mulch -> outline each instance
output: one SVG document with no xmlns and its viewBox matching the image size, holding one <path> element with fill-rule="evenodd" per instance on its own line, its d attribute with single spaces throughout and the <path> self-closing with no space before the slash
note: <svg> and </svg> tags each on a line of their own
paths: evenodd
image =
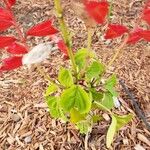
<svg viewBox="0 0 150 150">
<path fill-rule="evenodd" d="M 94 150 L 106 150 L 105 143 L 105 136 L 110 120 L 109 116 L 103 112 L 104 121 L 94 125 L 92 132 L 88 137 L 79 134 L 71 124 L 66 124 L 58 120 L 55 120 L 50 117 L 46 104 L 44 103 L 43 94 L 47 84 L 43 78 L 38 72 L 34 66 L 32 67 L 22 67 L 14 71 L 9 72 L 0 75 L 0 150 L 73 150 L 81 150 L 85 149 Z M 138 103 L 145 113 L 148 121 L 150 121 L 150 70 L 149 72 L 150 64 L 150 45 L 147 43 L 142 41 L 137 44 L 123 49 L 119 57 L 115 62 L 112 67 L 109 68 L 109 72 L 115 72 L 119 79 L 123 79 L 131 92 L 132 92 L 138 101 Z M 137 118 L 130 100 L 119 84 L 117 89 L 120 93 L 120 100 L 122 104 L 121 108 L 114 110 L 120 114 L 126 114 L 130 112 L 135 114 L 135 117 L 131 123 L 121 129 L 115 137 L 113 145 L 111 149 L 116 150 L 150 150 L 150 133 L 142 122 Z M 38 22 L 39 22 L 52 17 L 54 12 L 53 7 L 53 0 L 30 0 L 24 1 L 18 0 L 14 10 L 18 20 L 24 28 L 26 30 Z M 134 26 L 136 20 L 137 20 L 145 1 L 143 0 L 119 0 L 113 2 L 113 15 L 111 19 L 112 23 L 121 23 L 131 28 Z M 74 49 L 85 46 L 86 42 L 86 33 L 84 24 L 74 13 L 69 7 L 70 1 L 66 0 L 62 3 L 65 10 L 65 15 L 67 22 L 70 27 L 73 34 L 73 39 Z M 101 36 L 105 29 L 102 27 L 97 27 L 93 39 L 92 47 L 96 52 L 98 56 L 104 63 L 108 63 L 114 52 L 112 49 L 116 47 L 121 41 L 121 39 L 106 41 Z M 67 66 L 68 61 L 63 59 L 62 54 L 58 51 L 51 54 L 50 58 L 41 65 L 52 78 L 55 78 L 58 72 L 58 68 L 60 65 Z M 49 39 L 47 38 L 29 38 L 28 43 L 31 47 Z M 15 34 L 12 28 L 3 34 Z M 0 59 L 7 55 L 4 51 L 0 51 Z"/>
</svg>

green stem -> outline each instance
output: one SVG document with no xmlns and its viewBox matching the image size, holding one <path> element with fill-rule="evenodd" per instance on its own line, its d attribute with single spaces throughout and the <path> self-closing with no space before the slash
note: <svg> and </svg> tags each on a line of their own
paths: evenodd
<svg viewBox="0 0 150 150">
<path fill-rule="evenodd" d="M 61 1 L 59 0 L 54 0 L 55 7 L 58 19 L 60 25 L 61 33 L 62 31 L 62 36 L 64 40 L 64 41 L 68 48 L 67 51 L 70 59 L 72 63 L 73 68 L 75 72 L 76 77 L 77 75 L 77 68 L 74 57 L 72 49 L 71 41 L 68 31 L 68 29 L 64 20 L 62 7 L 61 6 Z"/>
</svg>

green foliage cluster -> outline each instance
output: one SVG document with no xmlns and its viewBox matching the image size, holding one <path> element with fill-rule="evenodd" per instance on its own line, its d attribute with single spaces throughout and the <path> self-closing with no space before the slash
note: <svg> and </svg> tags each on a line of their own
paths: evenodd
<svg viewBox="0 0 150 150">
<path fill-rule="evenodd" d="M 106 146 L 110 147 L 113 140 L 114 135 L 120 128 L 128 123 L 132 118 L 132 114 L 125 115 L 121 116 L 113 113 L 114 105 L 114 99 L 116 99 L 118 95 L 115 89 L 117 82 L 116 76 L 113 74 L 106 78 L 106 69 L 105 65 L 98 61 L 96 55 L 92 52 L 85 48 L 83 48 L 78 50 L 75 54 L 75 60 L 77 67 L 77 75 L 73 70 L 65 68 L 61 68 L 59 72 L 57 82 L 58 80 L 59 84 L 50 84 L 46 91 L 45 96 L 46 101 L 48 105 L 50 114 L 53 117 L 57 119 L 61 119 L 64 121 L 73 123 L 76 127 L 82 134 L 86 134 L 91 131 L 93 124 L 99 121 L 102 121 L 102 117 L 99 113 L 97 114 L 95 113 L 97 109 L 108 112 L 112 119 L 106 136 L 107 141 Z"/>
</svg>

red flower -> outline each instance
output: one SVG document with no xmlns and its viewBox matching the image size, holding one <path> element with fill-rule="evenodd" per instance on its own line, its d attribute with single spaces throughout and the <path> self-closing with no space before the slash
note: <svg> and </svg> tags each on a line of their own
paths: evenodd
<svg viewBox="0 0 150 150">
<path fill-rule="evenodd" d="M 109 5 L 107 1 L 100 2 L 92 1 L 86 1 L 85 3 L 84 1 L 85 7 L 85 8 L 90 17 L 92 17 L 96 22 L 100 24 L 104 23 L 104 22 L 109 11 Z"/>
<path fill-rule="evenodd" d="M 128 32 L 128 30 L 125 26 L 114 24 L 110 24 L 109 23 L 108 28 L 106 32 L 105 39 L 112 39 L 118 37 L 122 35 L 126 32 Z"/>
<path fill-rule="evenodd" d="M 0 71 L 7 71 L 15 69 L 21 66 L 22 66 L 22 57 L 21 57 L 13 56 L 15 57 L 10 57 L 2 60 L 2 66 L 0 67 Z"/>
<path fill-rule="evenodd" d="M 3 48 L 8 46 L 17 40 L 15 39 L 17 38 L 6 36 L 0 36 L 0 48 Z"/>
<path fill-rule="evenodd" d="M 11 26 L 13 25 L 13 23 L 9 21 L 1 20 L 0 21 L 0 31 L 3 31 L 7 29 Z"/>
<path fill-rule="evenodd" d="M 150 8 L 146 8 L 148 9 L 144 9 L 142 19 L 145 20 L 150 26 Z"/>
<path fill-rule="evenodd" d="M 148 0 L 145 5 L 142 16 L 142 19 L 145 20 L 150 26 L 150 0 Z"/>
<path fill-rule="evenodd" d="M 57 45 L 61 52 L 63 52 L 67 57 L 68 55 L 67 49 L 69 48 L 65 45 L 65 44 L 63 40 L 59 40 L 57 44 Z"/>
<path fill-rule="evenodd" d="M 10 11 L 6 10 L 7 9 L 0 8 L 0 21 L 12 21 L 13 16 Z"/>
<path fill-rule="evenodd" d="M 23 54 L 28 53 L 28 50 L 26 49 L 27 48 L 22 45 L 15 42 L 11 44 L 11 46 L 10 44 L 6 50 L 8 50 L 6 51 L 12 54 Z"/>
<path fill-rule="evenodd" d="M 147 41 L 150 42 L 150 30 L 144 30 L 140 32 L 140 36 Z"/>
<path fill-rule="evenodd" d="M 133 31 L 134 32 L 129 33 L 129 37 L 127 43 L 130 44 L 134 44 L 139 41 L 142 37 L 141 38 L 140 32 L 144 30 L 140 28 L 138 28 Z"/>
<path fill-rule="evenodd" d="M 17 0 L 8 0 L 9 6 L 10 7 L 14 5 L 15 5 L 16 1 Z"/>
<path fill-rule="evenodd" d="M 41 23 L 37 25 L 36 25 L 28 30 L 27 33 L 27 35 L 36 36 L 44 36 L 51 35 L 59 32 L 58 31 L 58 30 L 53 27 L 52 24 L 51 20 L 47 20 L 47 21 Z"/>
<path fill-rule="evenodd" d="M 145 7 L 145 8 L 149 8 L 150 6 L 150 0 L 147 0 Z"/>
</svg>

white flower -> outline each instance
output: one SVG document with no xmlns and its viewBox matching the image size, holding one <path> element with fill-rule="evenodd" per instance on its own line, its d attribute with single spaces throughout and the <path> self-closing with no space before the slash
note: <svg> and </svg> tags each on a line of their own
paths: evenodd
<svg viewBox="0 0 150 150">
<path fill-rule="evenodd" d="M 23 56 L 22 61 L 23 65 L 28 65 L 33 64 L 40 63 L 46 59 L 52 51 L 57 50 L 55 49 L 54 48 L 51 42 L 46 42 L 48 43 L 43 43 L 36 46 L 30 51 L 28 53 Z"/>
</svg>

